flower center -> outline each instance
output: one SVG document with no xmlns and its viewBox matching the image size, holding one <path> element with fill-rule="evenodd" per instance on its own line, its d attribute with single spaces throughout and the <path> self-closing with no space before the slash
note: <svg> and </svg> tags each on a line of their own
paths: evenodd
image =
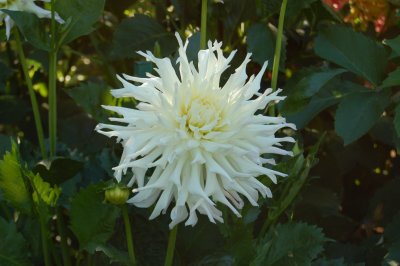
<svg viewBox="0 0 400 266">
<path fill-rule="evenodd" d="M 212 95 L 204 96 L 206 95 L 193 95 L 186 106 L 184 105 L 181 106 L 181 115 L 186 118 L 185 125 L 186 131 L 191 133 L 196 139 L 200 139 L 206 134 L 212 131 L 215 131 L 220 123 L 222 116 L 221 106 L 217 106 L 217 99 Z"/>
</svg>

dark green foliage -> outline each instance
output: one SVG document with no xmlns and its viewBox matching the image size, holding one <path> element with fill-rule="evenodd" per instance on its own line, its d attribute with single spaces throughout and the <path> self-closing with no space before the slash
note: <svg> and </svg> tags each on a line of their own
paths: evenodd
<svg viewBox="0 0 400 266">
<path fill-rule="evenodd" d="M 56 10 L 59 14 L 66 22 L 63 26 L 60 26 L 61 30 L 60 37 L 60 41 L 62 44 L 66 44 L 81 36 L 86 35 L 90 33 L 95 29 L 94 25 L 99 19 L 102 14 L 104 7 L 105 0 L 57 0 L 56 3 Z"/>
<path fill-rule="evenodd" d="M 98 121 L 103 121 L 107 119 L 108 113 L 103 109 L 98 106 L 105 105 L 109 105 L 113 103 L 113 99 L 109 91 L 111 89 L 104 84 L 99 84 L 90 82 L 86 84 L 82 84 L 78 87 L 70 89 L 66 91 L 68 95 L 72 97 L 77 104 L 84 109 L 84 111 L 90 115 Z"/>
<path fill-rule="evenodd" d="M 310 265 L 312 260 L 316 258 L 319 253 L 323 250 L 323 245 L 327 240 L 323 234 L 321 229 L 314 226 L 303 223 L 290 223 L 285 225 L 280 224 L 273 228 L 269 232 L 261 242 L 261 243 L 257 250 L 257 255 L 255 259 L 251 265 Z"/>
<path fill-rule="evenodd" d="M 42 24 L 37 16 L 26 12 L 14 11 L 5 10 L 4 12 L 10 16 L 14 21 L 23 35 L 27 40 L 30 43 L 36 47 L 36 48 L 48 51 L 50 49 L 49 42 L 49 37 L 45 31 L 41 30 Z"/>
<path fill-rule="evenodd" d="M 115 31 L 113 39 L 113 46 L 112 55 L 117 58 L 131 57 L 135 56 L 136 52 L 148 50 L 153 51 L 156 42 L 158 42 L 161 48 L 161 52 L 163 56 L 170 54 L 177 46 L 177 42 L 172 33 L 168 32 L 155 20 L 145 15 L 138 15 L 134 17 L 125 19 L 118 26 Z"/>
<path fill-rule="evenodd" d="M 376 91 L 366 91 L 352 94 L 343 99 L 339 105 L 336 113 L 335 122 L 335 129 L 339 136 L 343 138 L 345 145 L 346 145 L 356 140 L 367 132 L 379 118 L 390 102 L 388 93 L 383 92 L 378 94 Z"/>
<path fill-rule="evenodd" d="M 81 250 L 86 250 L 91 253 L 95 252 L 98 247 L 104 245 L 111 236 L 114 230 L 115 222 L 119 215 L 119 209 L 115 206 L 101 202 L 104 200 L 104 194 L 103 190 L 104 186 L 100 185 L 93 185 L 79 191 L 74 197 L 71 202 L 71 208 L 70 212 L 71 222 L 71 229 L 79 241 L 79 246 Z"/>
<path fill-rule="evenodd" d="M 315 52 L 321 57 L 339 65 L 361 76 L 376 85 L 382 81 L 387 62 L 387 54 L 383 46 L 375 41 L 347 27 L 336 25 L 330 25 L 321 29 L 315 43 Z"/>
<path fill-rule="evenodd" d="M 7 266 L 26 266 L 30 265 L 27 250 L 27 245 L 26 241 L 23 237 L 17 230 L 16 225 L 12 222 L 8 222 L 0 217 L 0 265 Z"/>
</svg>

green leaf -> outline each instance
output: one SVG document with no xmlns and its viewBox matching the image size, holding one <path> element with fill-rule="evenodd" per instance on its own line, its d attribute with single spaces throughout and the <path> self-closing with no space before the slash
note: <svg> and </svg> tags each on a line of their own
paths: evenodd
<svg viewBox="0 0 400 266">
<path fill-rule="evenodd" d="M 8 222 L 0 217 L 0 265 L 5 266 L 25 266 L 33 265 L 28 261 L 28 257 L 27 242 L 23 237 L 17 230 L 16 225 L 12 222 Z"/>
<path fill-rule="evenodd" d="M 96 252 L 97 251 L 103 252 L 110 260 L 110 263 L 112 263 L 116 262 L 121 263 L 124 265 L 129 265 L 130 261 L 129 257 L 127 252 L 121 251 L 112 246 L 108 245 L 100 245 L 96 248 Z"/>
<path fill-rule="evenodd" d="M 83 167 L 83 162 L 82 162 L 68 158 L 59 157 L 54 159 L 50 161 L 42 161 L 35 167 L 34 171 L 40 174 L 41 177 L 52 184 L 60 184 L 63 182 L 68 180 L 78 173 Z"/>
<path fill-rule="evenodd" d="M 382 81 L 387 64 L 388 56 L 384 47 L 380 44 L 360 33 L 355 32 L 352 28 L 337 25 L 330 25 L 321 29 L 315 41 L 315 52 L 321 57 L 337 64 L 363 77 L 376 85 Z"/>
<path fill-rule="evenodd" d="M 83 83 L 78 87 L 66 90 L 65 90 L 68 95 L 81 107 L 92 117 L 98 121 L 103 121 L 107 119 L 108 115 L 106 111 L 100 105 L 109 105 L 113 104 L 113 99 L 110 93 L 110 89 L 107 85 L 103 84 L 99 84 L 91 82 Z"/>
<path fill-rule="evenodd" d="M 66 22 L 63 26 L 60 37 L 62 44 L 66 44 L 81 36 L 87 35 L 92 32 L 95 28 L 93 26 L 99 19 L 104 9 L 105 0 L 57 0 L 55 8 L 58 13 Z"/>
<path fill-rule="evenodd" d="M 59 197 L 61 193 L 61 190 L 56 186 L 53 187 L 48 183 L 44 181 L 43 180 L 39 174 L 34 175 L 32 172 L 30 175 L 31 180 L 34 190 L 32 196 L 33 199 L 36 204 L 42 204 L 42 203 L 48 206 L 53 207 L 55 206 Z"/>
<path fill-rule="evenodd" d="M 335 121 L 335 129 L 338 135 L 342 137 L 345 145 L 351 143 L 359 138 L 369 131 L 382 114 L 385 109 L 390 102 L 389 96 L 386 91 L 378 92 L 374 90 L 356 93 L 350 95 L 342 100 L 336 112 Z"/>
<path fill-rule="evenodd" d="M 398 86 L 400 85 L 400 67 L 394 70 L 395 71 L 390 72 L 388 76 L 382 83 L 379 87 L 380 89 L 389 87 Z"/>
<path fill-rule="evenodd" d="M 274 56 L 275 44 L 275 37 L 271 30 L 265 25 L 260 23 L 254 23 L 247 31 L 247 49 L 249 53 L 252 53 L 252 59 L 261 65 L 266 61 L 269 61 L 268 69 L 272 69 L 272 64 Z M 285 48 L 286 46 L 284 42 L 281 53 L 282 62 L 281 67 L 283 68 L 286 56 L 286 50 Z"/>
<path fill-rule="evenodd" d="M 71 222 L 71 229 L 79 241 L 80 250 L 86 250 L 90 253 L 95 252 L 96 248 L 100 247 L 106 243 L 113 233 L 115 222 L 119 215 L 119 209 L 115 206 L 103 203 L 104 199 L 103 189 L 102 185 L 91 185 L 77 193 L 71 202 L 70 216 Z"/>
<path fill-rule="evenodd" d="M 351 93 L 359 91 L 365 90 L 365 88 L 361 86 L 351 82 L 342 81 L 337 78 L 334 78 L 330 81 L 313 96 L 310 100 L 306 99 L 292 104 L 296 105 L 292 107 L 290 105 L 288 110 L 282 109 L 282 113 L 287 117 L 287 121 L 291 122 L 296 124 L 297 128 L 302 128 L 306 126 L 308 122 L 318 115 L 322 111 L 327 108 L 334 105 L 340 101 L 340 99 Z M 297 111 L 290 114 L 286 114 L 286 112 L 290 112 L 294 110 L 291 109 L 296 109 Z"/>
<path fill-rule="evenodd" d="M 383 42 L 386 44 L 392 49 L 393 53 L 392 52 L 392 57 L 399 57 L 400 55 L 400 35 L 398 35 L 398 36 L 392 39 L 387 39 Z"/>
<path fill-rule="evenodd" d="M 309 104 L 309 99 L 319 92 L 330 81 L 337 76 L 347 71 L 344 69 L 323 70 L 314 68 L 308 68 L 310 69 L 305 69 L 298 72 L 289 80 L 285 86 L 284 90 L 287 97 L 283 102 L 281 110 L 286 115 L 290 114 L 294 114 L 300 111 L 304 106 Z"/>
<path fill-rule="evenodd" d="M 122 58 L 131 57 L 135 56 L 137 51 L 141 51 L 148 50 L 152 51 L 156 42 L 158 42 L 161 48 L 161 56 L 167 56 L 176 49 L 177 42 L 172 34 L 168 32 L 155 20 L 144 15 L 138 14 L 133 17 L 125 19 L 119 24 L 115 31 L 113 39 L 113 43 L 112 56 L 119 59 Z"/>
<path fill-rule="evenodd" d="M 270 230 L 267 234 L 258 248 L 256 257 L 250 265 L 267 265 L 271 266 L 286 265 L 309 265 L 313 259 L 315 259 L 322 250 L 323 252 L 323 244 L 327 241 L 321 229 L 315 226 L 302 223 L 290 223 L 286 224 L 280 224 Z"/>
<path fill-rule="evenodd" d="M 14 208 L 22 212 L 27 213 L 31 213 L 31 198 L 26 186 L 19 161 L 19 158 L 16 144 L 13 144 L 12 151 L 5 154 L 3 158 L 0 162 L 0 188 L 3 193 L 3 198 L 7 200 Z"/>
<path fill-rule="evenodd" d="M 393 122 L 394 123 L 394 127 L 398 137 L 400 138 L 400 104 L 398 104 L 395 110 L 395 114 Z"/>
<path fill-rule="evenodd" d="M 18 27 L 26 39 L 30 43 L 37 48 L 43 50 L 49 51 L 50 49 L 49 43 L 50 43 L 48 34 L 42 29 L 44 28 L 40 20 L 36 15 L 31 13 L 25 12 L 6 10 L 1 10 L 10 16 Z"/>
</svg>

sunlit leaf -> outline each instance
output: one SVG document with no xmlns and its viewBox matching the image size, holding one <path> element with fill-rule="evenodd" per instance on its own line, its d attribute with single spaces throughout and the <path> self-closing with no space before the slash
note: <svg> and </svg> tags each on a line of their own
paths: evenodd
<svg viewBox="0 0 400 266">
<path fill-rule="evenodd" d="M 0 162 L 0 188 L 3 193 L 3 198 L 7 201 L 16 209 L 25 213 L 30 213 L 31 209 L 31 200 L 30 195 L 25 183 L 20 163 L 16 144 L 13 144 L 12 151 L 5 154 L 3 158 Z"/>
</svg>

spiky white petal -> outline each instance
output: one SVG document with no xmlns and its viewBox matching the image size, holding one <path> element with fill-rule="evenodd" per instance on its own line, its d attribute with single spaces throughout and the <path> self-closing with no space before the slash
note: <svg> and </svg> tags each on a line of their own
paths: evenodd
<svg viewBox="0 0 400 266">
<path fill-rule="evenodd" d="M 0 0 L 0 9 L 15 11 L 22 11 L 32 13 L 41 18 L 51 18 L 51 11 L 46 10 L 34 4 L 34 0 Z M 6 14 L 0 10 L 0 23 L 4 22 L 6 25 L 6 34 L 8 40 L 10 35 L 12 28 L 14 24 L 13 20 Z M 64 23 L 64 20 L 55 12 L 55 20 L 60 23 Z M 38 0 L 36 1 L 51 2 L 48 0 Z"/>
<path fill-rule="evenodd" d="M 122 88 L 111 91 L 114 97 L 133 97 L 140 101 L 136 109 L 108 106 L 103 107 L 123 116 L 109 119 L 113 121 L 122 122 L 126 125 L 99 124 L 95 130 L 109 137 L 115 137 L 122 142 L 124 148 L 119 165 L 115 167 L 115 177 L 119 182 L 129 168 L 133 173 L 130 185 L 137 183 L 138 188 L 134 189 L 135 195 L 128 202 L 145 209 L 156 203 L 150 219 L 154 218 L 167 211 L 168 207 L 172 204 L 170 228 L 185 220 L 185 225 L 195 225 L 197 221 L 197 213 L 207 215 L 211 222 L 223 222 L 221 211 L 216 206 L 216 202 L 220 202 L 230 208 L 237 216 L 244 203 L 240 195 L 245 197 L 252 205 L 257 206 L 258 196 L 272 197 L 271 190 L 255 178 L 261 175 L 266 175 L 276 184 L 278 176 L 287 176 L 269 168 L 264 164 L 275 165 L 275 160 L 262 157 L 271 154 L 290 155 L 292 153 L 281 148 L 281 142 L 295 142 L 292 137 L 276 138 L 275 133 L 284 127 L 296 128 L 293 124 L 286 123 L 284 118 L 254 114 L 259 110 L 264 110 L 270 102 L 283 100 L 285 98 L 278 95 L 281 90 L 272 92 L 271 88 L 260 94 L 260 81 L 266 69 L 266 63 L 257 75 L 248 78 L 245 67 L 250 60 L 250 53 L 222 87 L 220 83 L 222 73 L 228 68 L 235 51 L 225 58 L 221 49 L 222 43 L 208 43 L 208 49 L 199 51 L 197 68 L 188 59 L 186 53 L 188 42 L 184 44 L 176 33 L 179 44 L 178 75 L 169 58 L 156 58 L 150 51 L 138 53 L 155 64 L 158 77 L 148 74 L 148 78 L 139 78 L 126 75 L 117 78 L 122 82 Z M 146 178 L 149 168 L 153 171 L 147 180 Z M 139 86 L 127 81 L 134 81 Z"/>
</svg>

